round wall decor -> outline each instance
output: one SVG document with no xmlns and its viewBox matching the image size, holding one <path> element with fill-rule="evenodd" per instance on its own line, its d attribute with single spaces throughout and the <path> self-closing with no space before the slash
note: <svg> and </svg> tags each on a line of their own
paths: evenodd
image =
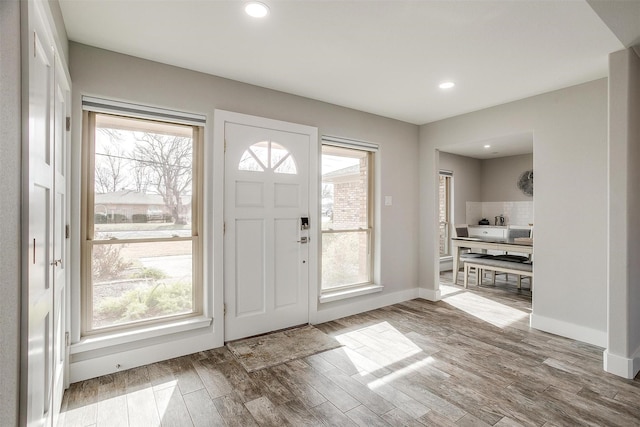
<svg viewBox="0 0 640 427">
<path fill-rule="evenodd" d="M 529 196 L 533 196 L 533 170 L 527 170 L 522 173 L 519 177 L 517 183 L 517 187 L 525 194 Z"/>
</svg>

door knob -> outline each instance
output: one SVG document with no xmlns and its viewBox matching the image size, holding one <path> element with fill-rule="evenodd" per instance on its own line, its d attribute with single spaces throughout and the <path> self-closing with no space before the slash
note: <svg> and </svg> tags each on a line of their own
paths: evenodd
<svg viewBox="0 0 640 427">
<path fill-rule="evenodd" d="M 60 266 L 62 266 L 62 259 L 57 259 L 59 260 L 53 260 L 55 261 L 51 262 L 51 265 L 55 267 Z"/>
</svg>

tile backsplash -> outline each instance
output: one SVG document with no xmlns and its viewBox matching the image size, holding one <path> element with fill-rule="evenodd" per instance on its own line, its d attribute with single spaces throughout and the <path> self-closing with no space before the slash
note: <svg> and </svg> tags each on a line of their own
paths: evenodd
<svg viewBox="0 0 640 427">
<path fill-rule="evenodd" d="M 510 202 L 466 202 L 466 223 L 472 225 L 477 225 L 482 218 L 488 219 L 493 226 L 495 216 L 504 215 L 506 223 L 506 225 L 527 225 L 533 222 L 533 201 L 512 201 Z"/>
</svg>

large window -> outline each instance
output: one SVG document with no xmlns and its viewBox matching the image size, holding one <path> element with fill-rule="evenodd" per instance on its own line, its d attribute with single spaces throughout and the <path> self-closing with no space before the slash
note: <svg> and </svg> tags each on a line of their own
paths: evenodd
<svg viewBox="0 0 640 427">
<path fill-rule="evenodd" d="M 322 181 L 321 196 L 322 228 L 322 291 L 332 291 L 372 283 L 373 247 L 373 195 L 372 188 L 373 176 L 372 172 L 374 155 L 371 151 L 327 145 L 322 146 Z"/>
<path fill-rule="evenodd" d="M 85 139 L 83 163 L 84 191 L 82 315 L 84 335 L 196 315 L 202 312 L 201 243 L 201 216 L 200 212 L 202 127 L 107 114 L 88 111 L 85 115 Z"/>
<path fill-rule="evenodd" d="M 451 256 L 450 241 L 450 231 L 452 226 L 451 221 L 451 188 L 452 172 L 445 171 L 441 171 L 439 175 L 439 253 L 440 257 Z"/>
</svg>

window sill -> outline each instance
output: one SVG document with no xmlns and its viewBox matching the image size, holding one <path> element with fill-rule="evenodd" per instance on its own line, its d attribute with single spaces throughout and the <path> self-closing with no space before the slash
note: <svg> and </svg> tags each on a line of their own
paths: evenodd
<svg viewBox="0 0 640 427">
<path fill-rule="evenodd" d="M 373 285 L 369 285 L 348 289 L 324 292 L 319 298 L 319 303 L 326 303 L 341 300 L 373 293 L 380 292 L 384 289 L 384 286 L 372 284 Z"/>
<path fill-rule="evenodd" d="M 86 337 L 75 343 L 70 346 L 70 354 L 76 354 L 85 352 L 138 341 L 150 338 L 209 327 L 212 323 L 213 319 L 201 316 L 160 325 L 155 325 L 143 328 L 132 330 L 114 332 L 106 334 Z"/>
</svg>

